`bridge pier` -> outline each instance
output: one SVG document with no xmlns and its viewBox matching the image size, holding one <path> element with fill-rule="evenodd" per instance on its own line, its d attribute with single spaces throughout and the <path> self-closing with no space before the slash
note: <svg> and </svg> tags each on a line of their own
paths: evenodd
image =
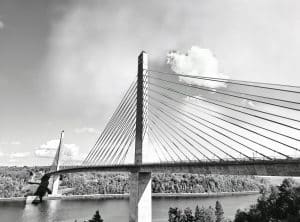
<svg viewBox="0 0 300 222">
<path fill-rule="evenodd" d="M 58 175 L 54 175 L 53 177 L 52 190 L 52 194 L 50 195 L 55 196 L 59 195 L 58 192 L 59 185 L 60 181 L 60 176 Z"/>
<path fill-rule="evenodd" d="M 152 220 L 152 200 L 151 177 L 151 172 L 131 172 L 130 179 L 130 187 L 129 210 L 129 222 L 151 222 Z"/>
</svg>

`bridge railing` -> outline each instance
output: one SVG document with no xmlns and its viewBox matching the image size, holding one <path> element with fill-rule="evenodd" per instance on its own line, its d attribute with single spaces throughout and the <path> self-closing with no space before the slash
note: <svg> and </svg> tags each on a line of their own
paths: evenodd
<svg viewBox="0 0 300 222">
<path fill-rule="evenodd" d="M 131 167 L 138 166 L 159 165 L 178 165 L 183 164 L 181 165 L 188 164 L 204 164 L 202 163 L 208 164 L 229 163 L 237 163 L 235 164 L 242 163 L 261 162 L 263 163 L 270 162 L 274 162 L 295 161 L 300 161 L 300 157 L 299 156 L 295 156 L 291 158 L 279 158 L 275 156 L 272 156 L 270 161 L 270 159 L 255 157 L 254 157 L 250 159 L 242 158 L 237 158 L 233 159 L 231 158 L 217 159 L 213 159 L 209 161 L 207 159 L 203 159 L 202 161 L 197 160 L 193 160 L 179 161 L 181 162 L 175 161 L 153 162 L 144 162 L 141 164 L 128 163 L 120 164 L 114 164 L 92 165 L 67 165 L 61 166 L 61 169 L 82 168 L 95 168 L 100 167 L 98 168 L 105 167 L 109 168 L 112 167 Z"/>
</svg>

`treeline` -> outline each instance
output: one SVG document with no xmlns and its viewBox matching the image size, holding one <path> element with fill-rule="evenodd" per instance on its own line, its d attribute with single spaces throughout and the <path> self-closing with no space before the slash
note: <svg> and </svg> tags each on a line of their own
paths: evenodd
<svg viewBox="0 0 300 222">
<path fill-rule="evenodd" d="M 170 208 L 168 214 L 169 217 L 168 222 L 230 222 L 230 220 L 229 219 L 225 219 L 224 214 L 223 208 L 220 202 L 216 200 L 215 208 L 214 208 L 210 206 L 208 208 L 196 206 L 194 214 L 193 213 L 193 212 L 189 207 L 183 210 L 176 208 Z"/>
<path fill-rule="evenodd" d="M 153 174 L 152 183 L 152 193 L 196 193 L 219 192 L 230 192 L 253 191 L 257 191 L 265 186 L 265 181 L 251 176 L 208 175 L 192 174 L 179 174 L 162 173 L 158 174 Z M 61 185 L 75 189 L 70 193 L 74 195 L 83 194 L 106 194 L 110 193 L 117 194 L 129 193 L 129 181 L 128 174 L 112 174 L 90 173 L 82 173 L 80 174 L 69 174 L 64 177 Z"/>
<path fill-rule="evenodd" d="M 70 174 L 63 176 L 62 180 L 61 185 L 70 188 L 74 188 L 74 190 L 67 194 L 71 195 L 75 195 L 96 194 L 120 194 L 129 193 L 129 185 L 128 174 L 124 173 L 111 173 L 107 174 L 101 173 L 80 173 L 76 174 Z"/>
<path fill-rule="evenodd" d="M 235 216 L 235 222 L 263 222 L 276 221 L 296 222 L 300 221 L 300 188 L 298 183 L 297 185 L 293 179 L 284 179 L 280 186 L 271 186 L 270 190 L 262 190 L 261 195 L 258 199 L 256 204 L 252 205 L 249 210 L 238 210 Z"/>
<path fill-rule="evenodd" d="M 265 181 L 256 178 L 252 176 L 205 175 L 195 174 L 179 174 L 161 173 L 159 174 L 153 174 L 152 183 L 152 192 L 157 193 L 194 193 L 217 192 L 259 191 L 265 185 Z M 69 195 L 102 194 L 120 194 L 129 193 L 129 174 L 125 173 L 78 173 L 62 175 L 61 188 L 73 188 Z M 0 197 L 16 197 L 25 196 L 29 189 L 33 189 L 33 186 L 27 184 L 31 180 L 38 180 L 49 169 L 46 167 L 0 167 Z"/>
<path fill-rule="evenodd" d="M 28 182 L 31 177 L 32 173 L 34 173 L 38 175 L 38 177 L 41 177 L 42 175 L 48 168 L 44 167 L 0 167 L 0 197 L 2 198 L 17 197 L 23 196 L 27 193 L 25 193 L 23 188 L 27 186 Z"/>
<path fill-rule="evenodd" d="M 260 189 L 260 187 L 265 185 L 265 181 L 256 179 L 252 176 L 242 176 L 220 175 L 211 175 L 189 174 L 154 174 L 152 182 L 152 191 L 155 193 L 194 193 L 217 192 L 232 192 L 251 191 L 255 191 Z"/>
</svg>

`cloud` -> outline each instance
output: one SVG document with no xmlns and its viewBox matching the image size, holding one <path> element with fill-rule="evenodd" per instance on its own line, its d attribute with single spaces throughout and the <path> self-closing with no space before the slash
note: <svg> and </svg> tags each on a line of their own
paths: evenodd
<svg viewBox="0 0 300 222">
<path fill-rule="evenodd" d="M 10 158 L 21 158 L 26 157 L 30 155 L 30 152 L 14 152 L 16 153 L 11 153 L 10 156 Z"/>
<path fill-rule="evenodd" d="M 98 134 L 100 133 L 99 130 L 98 130 L 94 128 L 84 127 L 82 128 L 78 128 L 74 129 L 74 132 L 78 134 L 85 133 Z"/>
<path fill-rule="evenodd" d="M 219 73 L 218 61 L 211 51 L 208 49 L 201 48 L 197 46 L 192 46 L 190 50 L 186 53 L 182 53 L 175 51 L 169 52 L 167 56 L 167 64 L 169 64 L 171 68 L 175 73 L 182 74 L 191 75 L 196 77 L 202 76 L 206 77 L 219 78 L 223 78 L 227 79 L 228 77 L 226 75 Z M 217 82 L 193 78 L 179 77 L 179 80 L 190 84 L 194 84 L 211 88 L 226 87 L 226 84 L 223 82 Z"/>
<path fill-rule="evenodd" d="M 59 140 L 50 140 L 43 144 L 38 148 L 34 152 L 37 157 L 50 158 L 54 158 L 55 155 L 59 144 Z M 62 156 L 63 158 L 67 158 L 76 159 L 79 155 L 79 148 L 77 145 L 73 144 L 64 144 L 62 150 Z"/>
</svg>

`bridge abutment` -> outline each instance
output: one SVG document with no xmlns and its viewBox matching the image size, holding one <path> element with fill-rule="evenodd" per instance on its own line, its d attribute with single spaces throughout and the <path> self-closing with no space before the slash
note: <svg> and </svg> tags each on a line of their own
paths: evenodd
<svg viewBox="0 0 300 222">
<path fill-rule="evenodd" d="M 151 177 L 151 172 L 132 172 L 130 176 L 130 187 L 129 210 L 129 222 L 151 222 L 152 220 L 152 200 Z"/>
</svg>

